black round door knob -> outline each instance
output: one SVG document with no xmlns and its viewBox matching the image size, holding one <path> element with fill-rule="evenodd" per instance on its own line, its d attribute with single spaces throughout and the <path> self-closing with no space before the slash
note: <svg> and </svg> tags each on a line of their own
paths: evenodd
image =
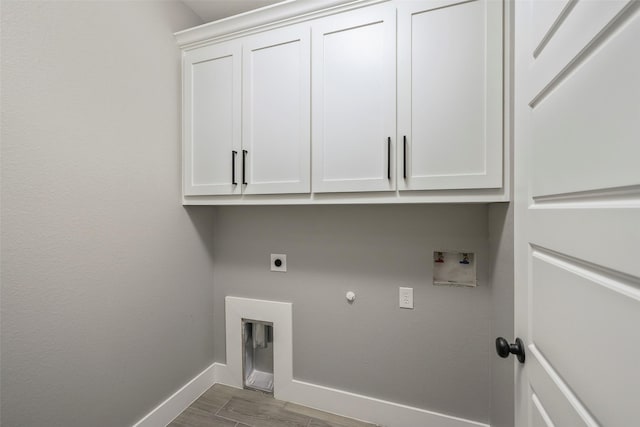
<svg viewBox="0 0 640 427">
<path fill-rule="evenodd" d="M 511 354 L 516 355 L 519 362 L 524 364 L 525 360 L 525 350 L 523 341 L 519 338 L 516 339 L 514 344 L 510 344 L 507 340 L 502 337 L 498 337 L 495 342 L 496 351 L 499 356 L 503 358 L 507 358 Z"/>
</svg>

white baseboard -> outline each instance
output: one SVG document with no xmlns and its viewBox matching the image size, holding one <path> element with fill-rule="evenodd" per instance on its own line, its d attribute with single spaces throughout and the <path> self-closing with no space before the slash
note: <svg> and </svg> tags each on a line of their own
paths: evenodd
<svg viewBox="0 0 640 427">
<path fill-rule="evenodd" d="M 294 379 L 279 396 L 281 399 L 320 410 L 389 427 L 490 427 L 487 424 L 408 406 L 353 393 L 300 381 Z M 167 425 L 208 389 L 216 383 L 237 387 L 236 382 L 226 364 L 214 363 L 199 374 L 154 409 L 132 427 L 159 427 Z"/>
<path fill-rule="evenodd" d="M 490 427 L 486 424 L 477 422 L 387 401 L 301 381 L 295 380 L 290 390 L 292 394 L 289 401 L 324 411 L 389 427 L 414 427 L 418 426 L 441 427 Z"/>
<path fill-rule="evenodd" d="M 274 337 L 274 397 L 324 411 L 389 427 L 490 427 L 487 424 L 348 392 L 293 379 L 292 358 L 292 304 L 288 303 L 242 298 L 227 296 L 225 300 L 226 336 L 226 348 L 227 364 L 214 363 L 176 392 L 133 426 L 136 427 L 159 427 L 167 425 L 216 382 L 238 388 L 242 387 L 243 382 L 242 378 L 241 329 L 242 319 L 251 319 L 272 322 L 277 333 Z"/>
<path fill-rule="evenodd" d="M 388 427 L 490 427 L 487 424 L 408 406 L 370 397 L 305 382 L 293 379 L 283 392 L 279 393 L 279 398 L 288 401 L 324 411 Z M 216 363 L 216 383 L 234 386 L 235 382 L 226 365 Z"/>
<path fill-rule="evenodd" d="M 133 427 L 157 427 L 166 426 L 188 407 L 209 388 L 216 383 L 217 373 L 217 363 L 214 363 L 197 375 L 134 425 Z M 223 377 L 222 372 L 219 376 Z"/>
<path fill-rule="evenodd" d="M 212 365 L 214 367 L 215 379 L 215 383 L 217 383 L 237 388 L 236 382 L 226 364 L 218 363 L 217 362 Z"/>
</svg>

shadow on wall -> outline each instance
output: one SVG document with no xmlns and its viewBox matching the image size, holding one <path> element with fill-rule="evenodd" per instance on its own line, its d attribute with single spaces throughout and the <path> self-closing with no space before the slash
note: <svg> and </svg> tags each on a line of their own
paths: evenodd
<svg viewBox="0 0 640 427">
<path fill-rule="evenodd" d="M 225 297 L 232 296 L 293 303 L 293 375 L 297 380 L 486 423 L 490 416 L 491 358 L 491 283 L 489 279 L 488 210 L 484 204 L 433 205 L 375 205 L 259 206 L 217 207 L 214 223 L 214 343 L 215 361 L 226 362 Z M 436 249 L 472 252 L 477 256 L 478 287 L 433 286 L 433 253 Z M 270 257 L 272 253 L 287 254 L 287 273 L 270 272 Z M 414 309 L 399 309 L 399 287 L 413 288 Z M 349 290 L 356 294 L 355 302 L 351 305 L 344 298 Z"/>
<path fill-rule="evenodd" d="M 215 259 L 217 263 L 244 269 L 256 268 L 261 271 L 268 267 L 268 253 L 287 253 L 293 262 L 291 272 L 305 272 L 309 274 L 348 276 L 380 275 L 393 279 L 405 276 L 407 272 L 421 270 L 420 281 L 430 276 L 431 256 L 435 249 L 474 249 L 479 241 L 485 243 L 487 236 L 486 222 L 487 210 L 483 205 L 444 205 L 329 205 L 307 206 L 231 206 L 219 207 L 215 217 L 216 249 Z M 482 263 L 487 266 L 486 257 Z"/>
<path fill-rule="evenodd" d="M 495 352 L 493 340 L 499 336 L 513 338 L 514 328 L 514 292 L 513 288 L 514 280 L 514 263 L 513 254 L 514 250 L 513 211 L 513 204 L 505 203 L 489 204 L 488 213 L 490 270 L 491 292 L 492 322 L 491 329 L 492 339 L 490 343 L 491 367 L 491 403 L 490 424 L 495 427 L 508 427 L 514 425 L 514 376 L 513 361 L 500 359 Z"/>
<path fill-rule="evenodd" d="M 213 255 L 214 251 L 212 238 L 215 218 L 217 212 L 217 208 L 213 206 L 185 206 L 184 208 L 202 243 L 205 247 L 210 258 L 213 259 Z"/>
</svg>

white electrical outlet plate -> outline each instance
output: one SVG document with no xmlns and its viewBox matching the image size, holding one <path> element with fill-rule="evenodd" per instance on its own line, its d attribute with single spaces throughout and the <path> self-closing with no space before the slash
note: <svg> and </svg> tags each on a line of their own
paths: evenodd
<svg viewBox="0 0 640 427">
<path fill-rule="evenodd" d="M 399 307 L 401 308 L 414 309 L 413 300 L 413 288 L 399 287 Z"/>
<path fill-rule="evenodd" d="M 270 267 L 271 271 L 280 272 L 287 272 L 287 269 L 286 254 L 271 254 L 271 260 L 270 264 L 271 268 Z"/>
</svg>

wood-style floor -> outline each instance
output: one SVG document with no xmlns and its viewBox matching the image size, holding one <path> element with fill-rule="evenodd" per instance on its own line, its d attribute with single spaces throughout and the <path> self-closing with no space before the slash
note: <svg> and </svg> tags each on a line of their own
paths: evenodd
<svg viewBox="0 0 640 427">
<path fill-rule="evenodd" d="M 172 422 L 168 427 L 371 427 L 375 425 L 346 418 L 287 402 L 277 400 L 269 395 L 254 391 L 237 389 L 217 384 L 206 392 Z"/>
</svg>

